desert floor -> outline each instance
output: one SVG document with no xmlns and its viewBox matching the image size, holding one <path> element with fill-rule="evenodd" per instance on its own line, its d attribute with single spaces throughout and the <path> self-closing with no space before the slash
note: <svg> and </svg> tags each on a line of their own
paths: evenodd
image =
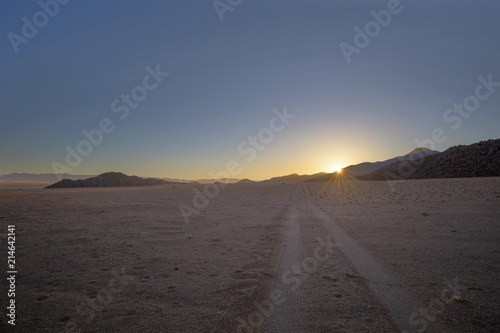
<svg viewBox="0 0 500 333">
<path fill-rule="evenodd" d="M 477 178 L 404 181 L 399 183 L 350 181 L 339 179 L 328 182 L 269 185 L 230 185 L 222 189 L 206 188 L 211 197 L 205 202 L 198 196 L 199 212 L 191 214 L 187 224 L 179 210 L 180 203 L 194 208 L 195 186 L 189 185 L 125 188 L 0 190 L 0 234 L 2 263 L 0 332 L 370 332 L 500 332 L 500 178 Z M 10 223 L 16 225 L 16 327 L 7 324 L 7 227 Z"/>
</svg>

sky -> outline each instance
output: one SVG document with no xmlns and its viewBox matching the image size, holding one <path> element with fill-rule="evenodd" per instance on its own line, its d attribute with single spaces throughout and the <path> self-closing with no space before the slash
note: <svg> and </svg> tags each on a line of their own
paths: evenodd
<svg viewBox="0 0 500 333">
<path fill-rule="evenodd" d="M 492 0 L 365 0 L 233 0 L 209 1 L 111 0 L 105 1 L 25 0 L 0 2 L 0 108 L 0 175 L 16 172 L 90 174 L 117 171 L 140 176 L 197 179 L 231 170 L 231 176 L 257 180 L 294 173 L 307 174 L 326 172 L 360 162 L 383 160 L 407 153 L 420 145 L 442 151 L 452 146 L 499 138 L 500 106 L 500 2 Z"/>
</svg>

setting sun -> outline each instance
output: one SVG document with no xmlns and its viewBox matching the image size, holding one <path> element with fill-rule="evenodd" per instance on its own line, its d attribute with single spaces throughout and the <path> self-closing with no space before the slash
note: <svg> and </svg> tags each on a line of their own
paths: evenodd
<svg viewBox="0 0 500 333">
<path fill-rule="evenodd" d="M 331 169 L 331 172 L 335 172 L 340 173 L 342 172 L 342 167 L 338 165 L 335 165 L 337 166 L 333 166 Z"/>
</svg>

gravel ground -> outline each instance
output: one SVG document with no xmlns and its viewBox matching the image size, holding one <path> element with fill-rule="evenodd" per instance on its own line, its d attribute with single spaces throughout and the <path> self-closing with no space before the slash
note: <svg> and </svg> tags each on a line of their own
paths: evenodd
<svg viewBox="0 0 500 333">
<path fill-rule="evenodd" d="M 1 190 L 0 195 L 1 255 L 7 260 L 7 225 L 16 224 L 16 326 L 9 325 L 5 310 L 0 323 L 1 332 L 237 332 L 278 332 L 285 328 L 289 332 L 397 332 L 400 325 L 380 291 L 374 290 L 371 272 L 360 269 L 357 256 L 368 258 L 396 281 L 411 308 L 407 325 L 416 332 L 498 332 L 500 327 L 500 254 L 500 178 L 420 180 L 397 183 L 393 189 L 385 182 L 342 181 L 278 185 L 229 185 L 185 222 L 178 208 L 181 203 L 193 207 L 194 185 L 131 188 L 28 190 Z M 332 230 L 342 230 L 350 245 L 359 250 L 355 257 L 333 240 Z M 9 286 L 3 281 L 0 293 L 6 296 Z M 1 308 L 6 309 L 8 298 L 1 296 Z M 5 282 L 7 268 L 0 273 Z M 332 246 L 325 246 L 329 236 Z M 341 229 L 330 228 L 328 222 Z"/>
</svg>

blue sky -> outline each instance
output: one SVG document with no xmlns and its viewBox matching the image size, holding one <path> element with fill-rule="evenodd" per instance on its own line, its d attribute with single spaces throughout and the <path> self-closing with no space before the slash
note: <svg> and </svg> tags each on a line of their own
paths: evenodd
<svg viewBox="0 0 500 333">
<path fill-rule="evenodd" d="M 475 93 L 479 75 L 500 82 L 500 2 L 491 0 L 465 1 L 400 1 L 398 14 L 391 14 L 391 20 L 348 64 L 339 45 L 343 42 L 354 45 L 355 26 L 362 28 L 375 18 L 369 12 L 387 10 L 390 1 L 276 1 L 244 0 L 219 18 L 212 1 L 73 1 L 59 6 L 58 12 L 39 28 L 35 36 L 18 45 L 18 54 L 8 37 L 10 32 L 22 37 L 23 17 L 32 23 L 41 6 L 37 1 L 5 2 L 0 3 L 0 31 L 3 36 L 0 45 L 0 95 L 2 120 L 0 124 L 0 174 L 15 172 L 52 173 L 54 161 L 66 166 L 75 174 L 96 174 L 108 171 L 120 171 L 131 174 L 177 178 L 208 178 L 209 172 L 223 170 L 230 159 L 238 161 L 242 169 L 237 178 L 261 179 L 292 173 L 312 173 L 366 161 L 376 161 L 407 153 L 417 147 L 415 140 L 431 139 L 434 128 L 442 128 L 448 137 L 435 145 L 437 150 L 499 137 L 500 111 L 500 88 L 492 93 L 455 129 L 442 119 L 446 110 Z M 169 74 L 123 121 L 111 108 L 112 102 L 142 83 L 148 68 L 158 66 Z M 296 116 L 251 162 L 238 152 L 238 145 L 268 126 L 274 116 L 273 109 L 284 110 Z M 98 128 L 102 118 L 110 118 L 115 128 L 74 168 L 65 163 L 68 145 L 75 150 L 78 143 L 86 139 L 81 130 Z"/>
</svg>

